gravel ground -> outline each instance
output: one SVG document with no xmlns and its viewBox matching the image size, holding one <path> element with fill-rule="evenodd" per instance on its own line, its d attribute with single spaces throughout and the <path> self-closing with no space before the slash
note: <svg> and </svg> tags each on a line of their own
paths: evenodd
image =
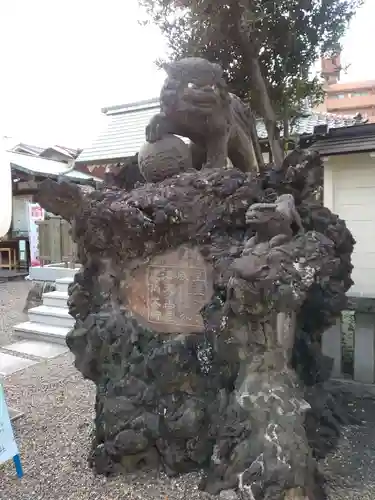
<svg viewBox="0 0 375 500">
<path fill-rule="evenodd" d="M 92 383 L 85 381 L 73 366 L 73 356 L 69 353 L 53 360 L 45 361 L 5 379 L 5 389 L 9 406 L 24 412 L 25 416 L 15 423 L 14 428 L 22 459 L 25 475 L 21 481 L 16 478 L 12 462 L 0 465 L 0 500 L 177 500 L 196 500 L 214 498 L 197 490 L 198 474 L 190 474 L 172 480 L 156 472 L 148 472 L 111 479 L 95 477 L 87 466 L 86 457 L 89 446 L 89 434 L 92 423 L 94 402 L 94 387 Z M 365 422 L 362 427 L 355 426 L 345 429 L 339 449 L 322 464 L 322 468 L 329 479 L 330 500 L 369 500 L 375 498 L 375 389 L 369 392 L 357 385 L 349 386 L 349 403 Z M 28 282 L 10 282 L 0 285 L 0 298 L 4 319 L 5 333 L 0 326 L 0 346 L 11 341 L 11 325 L 23 320 L 22 310 L 28 290 Z"/>
<path fill-rule="evenodd" d="M 12 342 L 12 333 L 13 325 L 27 320 L 27 316 L 22 312 L 25 304 L 28 293 L 32 285 L 32 281 L 19 280 L 21 281 L 16 281 L 0 282 L 0 346 L 8 344 Z"/>
<path fill-rule="evenodd" d="M 362 393 L 364 388 L 349 385 L 350 394 L 349 403 L 352 407 L 356 416 L 364 422 L 362 426 L 351 426 L 344 429 L 339 448 L 334 455 L 328 456 L 323 465 L 323 469 L 330 478 L 330 498 L 337 500 L 373 500 L 375 496 L 375 388 L 369 393 Z"/>
<path fill-rule="evenodd" d="M 95 477 L 87 466 L 86 457 L 89 446 L 89 434 L 93 415 L 94 397 L 94 385 L 84 380 L 72 365 L 72 357 L 69 353 L 53 360 L 33 366 L 6 379 L 5 386 L 9 406 L 23 411 L 26 415 L 14 424 L 24 467 L 25 476 L 21 481 L 16 478 L 11 462 L 0 466 L 0 500 L 97 500 L 101 499 L 112 500 L 187 500 L 207 499 L 211 497 L 197 490 L 198 475 L 192 474 L 170 480 L 163 475 L 154 472 L 130 475 L 108 480 L 101 477 Z M 362 397 L 351 402 L 359 416 L 366 421 L 363 427 L 354 426 L 345 430 L 339 450 L 322 464 L 323 469 L 331 479 L 329 486 L 331 500 L 369 500 L 375 498 L 375 397 Z"/>
<path fill-rule="evenodd" d="M 15 477 L 12 461 L 0 466 L 0 500 L 97 500 L 101 499 L 112 500 L 159 500 L 206 499 L 211 497 L 198 491 L 196 487 L 198 476 L 193 474 L 171 480 L 154 472 L 125 476 L 110 480 L 100 477 L 94 477 L 86 462 L 86 458 L 89 447 L 89 433 L 93 415 L 94 399 L 94 385 L 84 380 L 72 365 L 72 357 L 69 353 L 51 361 L 45 362 L 8 377 L 5 382 L 5 389 L 9 406 L 23 411 L 26 415 L 14 424 L 17 441 L 19 444 L 25 475 L 21 481 Z"/>
</svg>

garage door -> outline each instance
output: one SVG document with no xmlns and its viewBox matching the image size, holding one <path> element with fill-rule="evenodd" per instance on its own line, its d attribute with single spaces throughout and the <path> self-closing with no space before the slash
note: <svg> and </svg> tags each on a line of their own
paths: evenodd
<svg viewBox="0 0 375 500">
<path fill-rule="evenodd" d="M 333 209 L 347 224 L 357 242 L 354 249 L 353 262 L 354 268 L 352 278 L 355 283 L 350 291 L 356 294 L 362 294 L 369 297 L 375 296 L 375 168 L 374 164 L 364 165 L 357 166 L 354 164 L 341 167 L 333 170 Z"/>
</svg>

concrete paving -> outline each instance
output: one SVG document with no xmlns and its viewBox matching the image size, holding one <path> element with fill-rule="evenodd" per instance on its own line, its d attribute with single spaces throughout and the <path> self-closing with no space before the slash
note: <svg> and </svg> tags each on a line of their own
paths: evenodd
<svg viewBox="0 0 375 500">
<path fill-rule="evenodd" d="M 10 354 L 6 354 L 0 351 L 0 375 L 5 377 L 10 375 L 20 370 L 22 370 L 37 363 L 37 361 L 20 357 L 15 356 Z"/>
<path fill-rule="evenodd" d="M 22 271 L 12 270 L 0 269 L 0 282 L 8 281 L 13 280 L 19 280 L 23 279 L 28 275 L 28 271 Z"/>
<path fill-rule="evenodd" d="M 65 346 L 42 341 L 24 340 L 25 341 L 16 342 L 5 346 L 2 348 L 11 351 L 20 353 L 25 355 L 29 355 L 46 359 L 51 359 L 62 354 L 67 352 L 68 348 Z"/>
</svg>

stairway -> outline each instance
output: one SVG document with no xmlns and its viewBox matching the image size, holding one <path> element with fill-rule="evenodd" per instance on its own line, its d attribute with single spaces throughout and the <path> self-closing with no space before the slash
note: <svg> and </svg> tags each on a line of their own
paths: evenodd
<svg viewBox="0 0 375 500">
<path fill-rule="evenodd" d="M 67 303 L 68 297 L 68 286 L 74 279 L 70 277 L 66 278 L 61 278 L 56 280 L 56 290 L 43 294 L 43 304 L 28 310 L 29 321 L 15 325 L 14 330 L 14 335 L 19 338 L 43 341 L 65 345 L 66 334 L 73 328 L 75 320 L 69 314 Z"/>
</svg>

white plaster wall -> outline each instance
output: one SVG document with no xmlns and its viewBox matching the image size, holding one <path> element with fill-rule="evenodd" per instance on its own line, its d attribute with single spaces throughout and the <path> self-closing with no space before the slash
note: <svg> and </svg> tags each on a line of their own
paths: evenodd
<svg viewBox="0 0 375 500">
<path fill-rule="evenodd" d="M 357 154 L 340 155 L 323 158 L 324 164 L 324 204 L 340 217 L 345 220 L 354 237 L 357 241 L 352 259 L 354 267 L 352 277 L 355 283 L 349 291 L 349 295 L 375 297 L 375 158 L 369 153 L 361 153 Z"/>
</svg>

